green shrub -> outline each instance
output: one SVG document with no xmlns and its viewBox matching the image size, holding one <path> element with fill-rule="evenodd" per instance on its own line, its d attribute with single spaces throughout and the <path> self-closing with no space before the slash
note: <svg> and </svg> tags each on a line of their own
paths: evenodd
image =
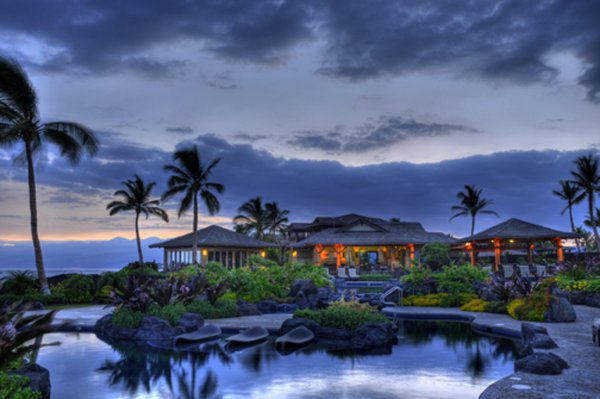
<svg viewBox="0 0 600 399">
<path fill-rule="evenodd" d="M 450 246 L 446 244 L 440 243 L 431 243 L 423 246 L 420 252 L 421 259 L 430 269 L 435 271 L 451 263 L 450 254 Z"/>
<path fill-rule="evenodd" d="M 358 310 L 347 307 L 329 307 L 329 308 L 318 310 L 303 309 L 294 311 L 294 317 L 299 318 L 304 318 L 312 320 L 324 327 L 352 330 L 357 328 L 363 324 L 370 323 L 386 323 L 388 320 L 385 316 L 372 310 Z"/>
<path fill-rule="evenodd" d="M 217 285 L 232 277 L 231 276 L 231 272 L 219 262 L 208 262 L 203 269 L 204 274 L 208 281 L 212 285 Z"/>
<path fill-rule="evenodd" d="M 253 267 L 259 267 L 261 266 L 266 267 L 270 267 L 279 266 L 276 262 L 262 257 L 263 256 L 257 255 L 251 255 L 250 257 L 249 255 L 247 262 L 248 266 Z"/>
<path fill-rule="evenodd" d="M 584 280 L 588 278 L 588 273 L 585 265 L 572 265 L 566 268 L 559 272 L 559 276 L 562 277 L 573 280 Z"/>
<path fill-rule="evenodd" d="M 171 275 L 176 276 L 174 277 L 182 278 L 186 281 L 190 281 L 201 273 L 200 266 L 196 265 L 191 265 L 183 267 L 176 271 L 171 273 Z"/>
<path fill-rule="evenodd" d="M 28 377 L 10 374 L 0 371 L 0 399 L 36 399 L 41 398 L 41 393 L 30 388 L 29 383 L 30 381 Z"/>
<path fill-rule="evenodd" d="M 193 313 L 197 313 L 201 315 L 206 319 L 212 319 L 233 317 L 237 317 L 237 305 L 235 300 L 220 298 L 212 305 L 207 301 L 197 301 L 193 302 L 187 306 L 187 311 Z"/>
<path fill-rule="evenodd" d="M 431 278 L 431 274 L 430 270 L 426 267 L 422 266 L 413 266 L 408 274 L 402 277 L 401 280 L 402 283 L 411 287 L 411 291 L 413 294 L 424 293 L 423 289 Z"/>
<path fill-rule="evenodd" d="M 72 304 L 84 304 L 91 303 L 95 294 L 95 285 L 92 277 L 85 275 L 78 274 L 70 277 L 59 284 L 55 287 L 55 291 L 64 295 L 66 302 Z"/>
<path fill-rule="evenodd" d="M 481 299 L 474 299 L 462 305 L 460 309 L 464 311 L 477 312 L 485 312 L 488 304 L 488 302 Z"/>
<path fill-rule="evenodd" d="M 40 290 L 39 282 L 33 273 L 29 271 L 14 271 L 9 273 L 9 275 L 0 280 L 0 291 L 2 294 L 15 295 L 21 295 L 38 293 Z"/>
<path fill-rule="evenodd" d="M 492 302 L 488 302 L 485 306 L 485 312 L 490 313 L 499 313 L 506 314 L 507 312 L 507 305 L 505 302 L 501 301 L 490 301 Z"/>
<path fill-rule="evenodd" d="M 438 290 L 442 292 L 446 292 L 452 295 L 463 293 L 475 293 L 475 283 L 482 282 L 487 278 L 487 272 L 479 267 L 475 267 L 469 264 L 444 266 L 442 272 L 435 274 L 434 277 L 438 284 Z"/>
<path fill-rule="evenodd" d="M 364 273 L 359 275 L 359 280 L 364 281 L 388 281 L 391 277 L 391 275 L 387 273 Z"/>
<path fill-rule="evenodd" d="M 141 312 L 135 311 L 125 308 L 120 308 L 113 311 L 112 317 L 112 321 L 114 325 L 121 327 L 134 329 L 139 328 L 144 317 L 144 314 Z"/>
<path fill-rule="evenodd" d="M 446 293 L 438 293 L 436 294 L 418 295 L 414 295 L 404 298 L 403 303 L 404 306 L 438 307 L 454 307 L 461 306 L 478 297 L 474 294 L 464 293 L 453 295 Z"/>
<path fill-rule="evenodd" d="M 593 280 L 589 280 L 589 284 L 587 290 L 588 293 L 594 293 L 592 294 L 599 293 L 600 293 L 600 279 L 591 279 Z"/>
<path fill-rule="evenodd" d="M 173 326 L 175 326 L 183 314 L 187 312 L 185 305 L 181 304 L 168 305 L 161 307 L 155 304 L 149 306 L 146 315 L 150 316 L 154 316 L 167 321 Z"/>
<path fill-rule="evenodd" d="M 332 308 L 346 308 L 354 310 L 363 311 L 374 311 L 375 309 L 367 303 L 361 303 L 356 300 L 351 300 L 347 301 L 342 297 L 340 300 L 332 302 L 329 307 Z"/>
<path fill-rule="evenodd" d="M 115 289 L 120 289 L 124 287 L 127 279 L 127 274 L 121 271 L 117 272 L 106 272 L 102 273 L 98 281 L 97 287 L 99 291 L 106 287 L 109 287 Z"/>
</svg>

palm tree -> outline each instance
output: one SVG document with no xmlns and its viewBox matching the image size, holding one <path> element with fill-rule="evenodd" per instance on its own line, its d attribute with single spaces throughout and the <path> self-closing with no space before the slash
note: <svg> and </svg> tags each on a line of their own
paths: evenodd
<svg viewBox="0 0 600 399">
<path fill-rule="evenodd" d="M 209 181 L 210 176 L 214 168 L 220 163 L 220 158 L 214 160 L 205 168 L 202 164 L 200 155 L 195 144 L 192 148 L 178 150 L 174 153 L 173 160 L 179 165 L 165 165 L 164 170 L 173 173 L 169 178 L 167 190 L 163 195 L 163 200 L 168 199 L 180 193 L 185 193 L 179 205 L 178 214 L 179 218 L 193 206 L 193 252 L 192 257 L 193 263 L 197 264 L 197 241 L 199 196 L 207 208 L 209 214 L 213 215 L 219 212 L 220 208 L 220 204 L 216 194 L 222 194 L 225 188 L 222 184 Z"/>
<path fill-rule="evenodd" d="M 498 216 L 497 212 L 485 208 L 492 204 L 492 201 L 487 199 L 481 198 L 482 189 L 478 189 L 473 185 L 464 185 L 465 191 L 456 193 L 456 198 L 460 200 L 460 205 L 451 206 L 451 210 L 457 213 L 452 216 L 449 220 L 452 220 L 460 216 L 471 216 L 471 236 L 474 236 L 475 222 L 476 216 L 479 214 L 492 214 Z"/>
<path fill-rule="evenodd" d="M 592 227 L 592 225 L 594 222 L 597 227 L 599 223 L 600 225 L 600 208 L 595 207 L 595 215 L 593 215 L 593 220 L 594 218 L 593 222 L 592 219 L 588 217 L 584 222 L 584 225 L 588 227 Z"/>
<path fill-rule="evenodd" d="M 289 210 L 280 209 L 277 202 L 271 202 L 265 204 L 265 209 L 267 213 L 268 228 L 271 235 L 275 237 L 278 233 L 282 233 L 285 228 L 287 223 L 289 223 L 289 219 L 288 216 L 290 212 Z"/>
<path fill-rule="evenodd" d="M 565 213 L 568 209 L 570 220 L 571 230 L 574 234 L 576 228 L 574 222 L 572 209 L 574 205 L 581 203 L 585 197 L 585 193 L 582 192 L 580 188 L 573 183 L 562 179 L 559 183 L 562 189 L 558 190 L 553 190 L 553 194 L 567 202 L 567 204 L 563 210 L 561 211 L 561 215 Z M 579 242 L 576 238 L 576 242 L 578 253 L 579 251 Z"/>
<path fill-rule="evenodd" d="M 50 293 L 45 273 L 42 251 L 38 232 L 36 186 L 34 162 L 34 156 L 42 151 L 44 142 L 57 146 L 61 156 L 65 157 L 75 165 L 79 162 L 85 151 L 92 157 L 98 150 L 99 144 L 92 131 L 83 125 L 77 123 L 64 121 L 45 123 L 41 123 L 37 103 L 37 95 L 24 70 L 13 60 L 0 57 L 0 147 L 7 148 L 22 144 L 24 148 L 16 160 L 27 165 L 32 240 L 34 249 L 37 272 L 41 290 L 45 295 Z"/>
<path fill-rule="evenodd" d="M 599 190 L 600 184 L 600 177 L 598 159 L 592 154 L 578 157 L 574 162 L 577 168 L 576 170 L 571 172 L 571 174 L 574 178 L 573 183 L 581 189 L 586 194 L 588 201 L 588 215 L 594 235 L 597 249 L 600 249 L 600 238 L 598 234 L 597 225 L 594 216 L 594 205 L 596 192 Z"/>
<path fill-rule="evenodd" d="M 270 227 L 268 211 L 264 208 L 261 196 L 256 196 L 258 197 L 252 198 L 243 204 L 238 209 L 238 215 L 235 216 L 233 220 L 237 225 L 242 225 L 239 229 L 244 230 L 248 233 L 254 232 L 254 237 L 260 240 L 264 239 L 265 233 Z"/>
<path fill-rule="evenodd" d="M 125 211 L 135 211 L 135 230 L 140 267 L 144 265 L 143 254 L 140 237 L 139 228 L 139 220 L 140 214 L 144 214 L 147 220 L 150 215 L 154 215 L 159 217 L 163 220 L 168 223 L 169 219 L 167 214 L 163 209 L 159 207 L 160 201 L 157 199 L 151 199 L 150 195 L 152 190 L 156 183 L 152 182 L 146 185 L 144 181 L 138 175 L 134 175 L 134 180 L 129 180 L 122 182 L 127 190 L 119 190 L 115 191 L 114 196 L 122 198 L 120 200 L 112 201 L 106 207 L 110 212 L 110 216 Z"/>
</svg>

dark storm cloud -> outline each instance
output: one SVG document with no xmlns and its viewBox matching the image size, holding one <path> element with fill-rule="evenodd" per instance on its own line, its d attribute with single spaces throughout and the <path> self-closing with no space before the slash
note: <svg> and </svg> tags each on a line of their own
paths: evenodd
<svg viewBox="0 0 600 399">
<path fill-rule="evenodd" d="M 239 140 L 251 142 L 262 140 L 269 138 L 269 136 L 267 135 L 255 134 L 243 133 L 239 133 L 234 135 L 234 138 Z"/>
<path fill-rule="evenodd" d="M 309 220 L 318 215 L 332 215 L 355 212 L 384 217 L 399 217 L 404 220 L 418 220 L 431 229 L 466 233 L 469 220 L 459 220 L 449 223 L 450 207 L 456 202 L 455 195 L 466 184 L 474 184 L 484 189 L 484 197 L 494 200 L 494 208 L 503 218 L 518 217 L 555 227 L 568 229 L 568 220 L 559 216 L 564 205 L 552 195 L 552 190 L 557 188 L 558 180 L 568 178 L 575 158 L 587 151 L 558 152 L 549 151 L 506 152 L 427 164 L 415 164 L 400 162 L 354 167 L 349 167 L 333 161 L 315 161 L 279 158 L 246 144 L 232 144 L 214 135 L 201 135 L 194 139 L 179 143 L 178 148 L 198 144 L 205 164 L 216 158 L 222 159 L 213 176 L 214 180 L 223 183 L 227 188 L 221 199 L 223 216 L 232 216 L 240 204 L 252 197 L 262 195 L 265 199 L 278 201 L 282 207 L 292 210 L 292 220 Z M 172 161 L 172 153 L 158 149 L 137 147 L 136 154 L 125 163 L 112 159 L 122 145 L 113 139 L 106 142 L 97 158 L 84 160 L 76 169 L 62 161 L 54 161 L 38 174 L 38 184 L 61 188 L 69 199 L 70 191 L 96 198 L 102 194 L 101 190 L 113 190 L 119 188 L 120 182 L 136 173 L 146 180 L 157 181 L 156 196 L 164 190 L 167 175 L 161 168 Z M 497 222 L 497 218 L 485 216 L 479 220 L 481 228 Z M 26 182 L 24 170 L 15 169 L 13 179 Z M 576 222 L 580 224 L 585 209 L 576 208 Z M 0 160 L 0 168 L 11 167 L 8 160 Z M 130 150 L 136 147 L 131 144 L 125 144 Z"/>
<path fill-rule="evenodd" d="M 170 133 L 182 134 L 184 135 L 188 134 L 192 134 L 194 131 L 192 127 L 186 125 L 182 125 L 182 126 L 171 127 L 167 127 L 165 130 Z"/>
<path fill-rule="evenodd" d="M 30 64 L 52 71 L 107 73 L 129 69 L 150 76 L 176 76 L 186 69 L 182 60 L 157 57 L 160 47 L 186 42 L 191 53 L 203 49 L 228 59 L 263 64 L 282 64 L 297 44 L 310 40 L 324 44 L 320 74 L 354 80 L 424 71 L 448 73 L 468 78 L 477 77 L 493 82 L 506 81 L 521 83 L 551 82 L 559 73 L 548 61 L 548 56 L 556 52 L 568 51 L 583 61 L 584 67 L 577 81 L 587 89 L 588 100 L 598 102 L 600 90 L 600 2 L 592 0 L 547 0 L 537 1 L 503 0 L 459 1 L 446 0 L 400 1 L 375 0 L 287 1 L 168 1 L 150 0 L 142 2 L 120 1 L 76 2 L 69 0 L 46 2 L 25 0 L 6 2 L 0 14 L 0 34 L 17 38 L 27 37 L 43 45 L 37 52 L 43 59 L 28 60 Z M 9 39 L 0 48 L 9 54 L 24 54 Z"/>
<path fill-rule="evenodd" d="M 441 123 L 427 123 L 419 122 L 409 118 L 381 116 L 375 120 L 354 128 L 347 132 L 343 128 L 339 127 L 334 130 L 325 132 L 311 131 L 298 132 L 286 143 L 304 149 L 314 149 L 329 153 L 357 153 L 387 148 L 398 143 L 413 139 L 443 136 L 459 133 L 482 133 L 478 130 L 464 125 Z"/>
<path fill-rule="evenodd" d="M 210 86 L 217 89 L 226 90 L 230 90 L 238 88 L 238 85 L 236 84 L 231 76 L 231 71 L 227 71 L 217 74 L 208 82 Z"/>
</svg>

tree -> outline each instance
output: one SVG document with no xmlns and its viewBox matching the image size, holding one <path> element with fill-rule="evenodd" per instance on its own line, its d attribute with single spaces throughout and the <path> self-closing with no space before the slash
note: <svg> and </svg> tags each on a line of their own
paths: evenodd
<svg viewBox="0 0 600 399">
<path fill-rule="evenodd" d="M 193 206 L 193 251 L 192 258 L 193 262 L 197 264 L 197 239 L 199 199 L 204 203 L 210 215 L 218 213 L 220 209 L 220 204 L 216 194 L 222 194 L 226 188 L 221 184 L 216 182 L 208 181 L 214 169 L 220 163 L 220 158 L 215 159 L 205 168 L 202 163 L 198 148 L 194 145 L 192 148 L 178 150 L 174 153 L 173 160 L 179 165 L 165 165 L 164 170 L 172 173 L 168 180 L 168 185 L 167 190 L 163 195 L 163 200 L 166 200 L 180 193 L 185 193 L 179 205 L 178 214 L 179 218 Z"/>
<path fill-rule="evenodd" d="M 471 216 L 471 236 L 474 236 L 475 222 L 476 216 L 479 214 L 491 214 L 499 216 L 497 212 L 487 209 L 486 208 L 493 203 L 492 201 L 481 197 L 482 189 L 478 189 L 473 185 L 465 185 L 464 187 L 465 191 L 456 193 L 456 198 L 460 200 L 460 205 L 451 206 L 451 211 L 458 212 L 449 219 L 450 221 L 460 216 Z"/>
<path fill-rule="evenodd" d="M 561 212 L 562 216 L 568 209 L 570 220 L 571 230 L 574 234 L 576 229 L 574 221 L 572 209 L 574 205 L 581 203 L 585 199 L 585 195 L 578 186 L 571 182 L 562 179 L 559 183 L 561 187 L 560 190 L 553 190 L 553 194 L 567 202 L 567 204 Z M 579 241 L 575 239 L 578 251 L 579 253 Z"/>
<path fill-rule="evenodd" d="M 244 231 L 248 234 L 252 234 L 256 239 L 263 240 L 267 231 L 270 227 L 269 222 L 269 217 L 268 212 L 263 205 L 262 201 L 262 197 L 258 196 L 251 199 L 241 205 L 238 209 L 238 215 L 235 216 L 233 220 L 239 227 L 237 231 Z"/>
<path fill-rule="evenodd" d="M 50 293 L 45 273 L 42 250 L 38 230 L 36 187 L 34 157 L 42 151 L 45 143 L 53 144 L 58 150 L 61 156 L 66 158 L 73 164 L 77 164 L 86 151 L 91 157 L 98 151 L 99 143 L 91 130 L 82 124 L 64 121 L 41 123 L 37 103 L 37 95 L 25 71 L 13 60 L 0 57 L 0 147 L 10 148 L 19 145 L 23 145 L 23 151 L 16 159 L 17 163 L 23 163 L 27 165 L 31 233 L 34 250 L 36 267 L 41 290 L 45 295 Z"/>
<path fill-rule="evenodd" d="M 289 210 L 280 209 L 277 202 L 271 202 L 264 205 L 267 213 L 267 221 L 268 227 L 270 234 L 274 237 L 283 232 L 289 220 L 288 216 L 290 212 Z"/>
<path fill-rule="evenodd" d="M 109 203 L 106 208 L 111 216 L 121 212 L 130 211 L 135 211 L 135 229 L 138 254 L 140 266 L 144 266 L 143 254 L 140 237 L 139 228 L 139 220 L 140 214 L 144 214 L 147 220 L 151 214 L 159 217 L 168 224 L 169 220 L 167 213 L 163 209 L 159 207 L 160 201 L 157 199 L 151 199 L 151 191 L 157 183 L 153 182 L 146 184 L 138 175 L 134 175 L 134 179 L 121 182 L 126 188 L 126 190 L 116 190 L 113 196 L 122 198 Z"/>
<path fill-rule="evenodd" d="M 594 215 L 595 196 L 600 186 L 600 177 L 598 159 L 592 154 L 578 157 L 574 162 L 576 166 L 576 170 L 571 172 L 571 174 L 574 178 L 573 183 L 581 189 L 586 194 L 588 201 L 588 216 L 590 221 L 596 244 L 596 248 L 600 250 L 600 238 L 598 234 L 597 225 Z"/>
<path fill-rule="evenodd" d="M 585 219 L 584 224 L 586 226 L 591 228 L 594 223 L 597 227 L 600 223 L 600 208 L 595 208 L 595 215 L 593 215 L 593 222 L 591 218 L 589 218 L 589 217 Z"/>
</svg>

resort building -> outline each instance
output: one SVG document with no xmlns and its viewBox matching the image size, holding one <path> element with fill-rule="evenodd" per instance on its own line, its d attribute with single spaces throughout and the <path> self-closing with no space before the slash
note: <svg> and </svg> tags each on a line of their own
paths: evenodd
<svg viewBox="0 0 600 399">
<path fill-rule="evenodd" d="M 246 265 L 249 255 L 260 255 L 264 257 L 266 249 L 277 245 L 258 240 L 216 225 L 212 225 L 197 231 L 197 259 L 203 266 L 208 262 L 213 261 L 222 263 L 225 267 L 234 268 Z M 163 262 L 165 271 L 174 270 L 182 266 L 192 263 L 194 233 L 190 233 L 166 241 L 150 245 L 150 248 L 163 248 L 164 252 Z"/>
<path fill-rule="evenodd" d="M 292 259 L 299 262 L 306 262 L 322 265 L 339 267 L 343 265 L 359 267 L 374 267 L 385 265 L 393 269 L 400 266 L 406 267 L 410 265 L 413 259 L 417 259 L 419 250 L 426 244 L 437 242 L 450 244 L 454 243 L 455 239 L 445 234 L 426 231 L 420 223 L 391 221 L 355 214 L 350 214 L 336 217 L 317 217 L 312 223 L 292 223 L 286 232 L 290 243 Z"/>
<path fill-rule="evenodd" d="M 583 237 L 579 234 L 568 232 L 560 231 L 518 219 L 512 218 L 476 234 L 456 241 L 453 246 L 454 251 L 467 253 L 473 265 L 477 264 L 477 253 L 494 253 L 494 270 L 499 270 L 502 253 L 506 251 L 526 251 L 529 265 L 533 263 L 534 250 L 541 245 L 548 244 L 553 246 L 556 253 L 556 260 L 560 263 L 564 261 L 563 240 L 568 239 L 577 239 Z"/>
</svg>

